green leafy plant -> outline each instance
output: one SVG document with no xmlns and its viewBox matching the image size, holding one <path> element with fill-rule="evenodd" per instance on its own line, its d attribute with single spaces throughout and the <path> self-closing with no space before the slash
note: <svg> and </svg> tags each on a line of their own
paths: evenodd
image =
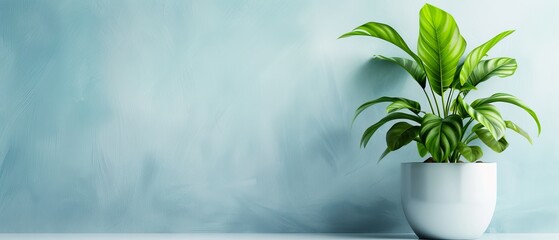
<svg viewBox="0 0 559 240">
<path fill-rule="evenodd" d="M 509 129 L 523 136 L 531 143 L 532 141 L 529 135 L 512 121 L 504 120 L 500 112 L 494 103 L 506 103 L 515 105 L 526 111 L 534 120 L 540 133 L 541 127 L 537 114 L 512 94 L 498 93 L 469 102 L 465 99 L 471 91 L 477 89 L 478 85 L 496 76 L 501 78 L 513 75 L 517 67 L 516 59 L 505 57 L 484 59 L 490 49 L 513 31 L 505 31 L 474 49 L 461 61 L 467 45 L 453 17 L 446 12 L 426 3 L 420 11 L 420 24 L 417 54 L 412 51 L 398 33 L 390 26 L 382 23 L 370 22 L 360 26 L 340 37 L 365 36 L 382 39 L 395 45 L 410 55 L 411 59 L 398 57 L 374 56 L 379 60 L 395 63 L 407 71 L 420 86 L 429 104 L 429 110 L 424 112 L 417 101 L 399 97 L 382 97 L 365 103 L 356 110 L 354 121 L 365 109 L 380 103 L 389 103 L 386 116 L 365 130 L 361 140 L 362 147 L 366 146 L 373 135 L 380 127 L 393 120 L 404 120 L 396 123 L 387 131 L 386 138 L 387 147 L 379 161 L 389 153 L 415 141 L 420 157 L 430 154 L 433 162 L 460 162 L 461 156 L 470 162 L 474 162 L 482 157 L 483 151 L 476 143 L 483 143 L 496 152 L 503 152 L 508 146 L 504 130 Z"/>
</svg>

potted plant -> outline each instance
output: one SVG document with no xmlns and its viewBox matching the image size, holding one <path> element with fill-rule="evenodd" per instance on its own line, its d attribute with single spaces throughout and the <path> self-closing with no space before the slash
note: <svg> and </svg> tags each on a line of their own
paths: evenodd
<svg viewBox="0 0 559 240">
<path fill-rule="evenodd" d="M 420 24 L 417 54 L 412 51 L 398 33 L 390 26 L 382 23 L 370 22 L 360 26 L 340 37 L 367 36 L 381 39 L 390 42 L 410 55 L 411 59 L 398 57 L 375 56 L 374 58 L 394 63 L 405 69 L 415 80 L 426 97 L 429 107 L 425 109 L 416 101 L 400 97 L 382 97 L 365 103 L 357 108 L 354 119 L 366 109 L 380 103 L 389 103 L 386 109 L 387 115 L 364 131 L 360 144 L 365 147 L 375 132 L 386 123 L 397 120 L 386 132 L 386 150 L 381 154 L 379 161 L 391 152 L 415 142 L 420 157 L 431 156 L 424 162 L 402 164 L 402 204 L 408 222 L 416 234 L 422 238 L 447 239 L 469 239 L 481 237 L 490 222 L 496 205 L 496 163 L 487 163 L 479 161 L 483 154 L 482 148 L 478 145 L 484 144 L 494 151 L 501 153 L 509 146 L 504 133 L 508 129 L 523 136 L 531 143 L 530 136 L 512 121 L 504 119 L 494 103 L 508 103 L 519 107 L 526 111 L 534 120 L 540 133 L 541 125 L 535 112 L 513 95 L 502 93 L 496 93 L 488 97 L 471 100 L 467 98 L 470 92 L 477 89 L 484 82 L 495 76 L 503 78 L 513 75 L 517 67 L 516 59 L 506 57 L 484 59 L 491 48 L 514 31 L 504 31 L 474 49 L 461 60 L 465 52 L 466 44 L 453 17 L 446 12 L 426 3 L 420 11 Z"/>
</svg>

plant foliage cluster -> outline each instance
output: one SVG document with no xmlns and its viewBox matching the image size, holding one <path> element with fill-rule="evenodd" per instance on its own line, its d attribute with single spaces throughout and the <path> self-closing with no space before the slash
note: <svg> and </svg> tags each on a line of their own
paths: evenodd
<svg viewBox="0 0 559 240">
<path fill-rule="evenodd" d="M 474 49 L 463 58 L 466 47 L 466 42 L 452 16 L 439 8 L 426 4 L 420 11 L 420 25 L 417 54 L 412 51 L 398 33 L 390 26 L 382 23 L 370 22 L 360 26 L 340 37 L 367 36 L 382 39 L 395 45 L 408 54 L 411 58 L 377 56 L 373 58 L 394 63 L 400 66 L 410 74 L 422 90 L 429 104 L 429 109 L 425 111 L 417 101 L 399 97 L 382 97 L 365 103 L 356 110 L 354 119 L 366 109 L 380 103 L 388 103 L 386 116 L 365 130 L 360 143 L 364 148 L 375 132 L 386 123 L 400 119 L 386 133 L 387 148 L 381 156 L 379 161 L 389 153 L 415 141 L 420 156 L 430 155 L 435 162 L 459 162 L 462 157 L 470 162 L 474 162 L 482 157 L 483 153 L 481 147 L 475 144 L 483 143 L 496 152 L 503 152 L 509 145 L 505 137 L 505 131 L 509 129 L 523 136 L 531 143 L 531 138 L 527 133 L 512 121 L 504 119 L 494 103 L 505 103 L 512 104 L 525 110 L 534 120 L 540 134 L 541 126 L 536 113 L 515 96 L 505 93 L 496 93 L 491 96 L 470 101 L 466 100 L 468 94 L 482 83 L 493 77 L 507 77 L 513 75 L 517 68 L 516 60 L 508 57 L 486 58 L 488 51 L 500 41 L 512 33 L 512 30 L 502 32 Z"/>
</svg>

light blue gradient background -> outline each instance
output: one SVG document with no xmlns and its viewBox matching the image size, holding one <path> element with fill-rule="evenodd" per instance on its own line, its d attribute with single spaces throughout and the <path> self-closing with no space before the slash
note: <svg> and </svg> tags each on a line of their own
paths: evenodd
<svg viewBox="0 0 559 240">
<path fill-rule="evenodd" d="M 412 98 L 424 99 L 417 86 L 398 66 L 368 61 L 372 55 L 405 56 L 399 49 L 378 40 L 365 38 L 335 39 L 341 34 L 367 21 L 387 22 L 399 30 L 412 48 L 417 46 L 418 12 L 424 1 L 201 1 L 75 1 L 71 0 L 41 1 L 0 1 L 0 232 L 410 232 L 401 210 L 399 194 L 399 163 L 420 160 L 411 146 L 390 155 L 379 165 L 376 160 L 385 147 L 383 134 L 376 134 L 367 150 L 358 148 L 361 132 L 383 114 L 383 107 L 368 111 L 351 129 L 350 122 L 354 109 L 363 102 L 384 95 L 400 95 Z M 559 2 L 551 1 L 431 1 L 455 16 L 470 50 L 503 30 L 518 30 L 492 50 L 489 55 L 517 57 L 519 68 L 515 77 L 488 81 L 476 96 L 485 96 L 496 91 L 509 92 L 525 100 L 540 116 L 544 130 L 539 138 L 528 114 L 504 105 L 503 114 L 528 130 L 536 138 L 533 146 L 517 135 L 510 135 L 511 148 L 499 155 L 487 150 L 483 160 L 499 162 L 498 206 L 489 232 L 559 232 L 559 162 L 557 149 L 558 121 L 557 66 L 559 26 Z"/>
</svg>

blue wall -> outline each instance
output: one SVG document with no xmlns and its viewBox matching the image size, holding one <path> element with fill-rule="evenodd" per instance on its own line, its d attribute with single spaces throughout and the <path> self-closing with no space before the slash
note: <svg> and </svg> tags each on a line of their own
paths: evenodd
<svg viewBox="0 0 559 240">
<path fill-rule="evenodd" d="M 391 154 L 380 165 L 374 162 L 385 147 L 382 134 L 376 135 L 368 149 L 359 149 L 360 133 L 382 115 L 383 108 L 369 111 L 350 128 L 352 113 L 359 104 L 382 95 L 399 95 L 422 99 L 422 94 L 404 71 L 392 65 L 368 61 L 373 54 L 405 56 L 400 50 L 380 41 L 363 38 L 336 40 L 339 35 L 362 23 L 372 20 L 391 23 L 415 50 L 419 11 L 423 1 L 116 1 L 25 1 L 0 1 L 0 232 L 411 232 L 404 219 L 399 201 L 399 163 L 419 160 L 412 146 Z M 555 124 L 559 119 L 556 68 L 559 3 L 552 1 L 436 1 L 430 2 L 454 14 L 471 50 L 504 29 L 518 30 L 490 52 L 490 56 L 510 56 L 518 59 L 519 69 L 514 77 L 487 82 L 484 87 L 514 94 L 523 99 L 539 113 L 544 131 L 532 146 L 516 135 L 510 136 L 511 148 L 499 156 L 487 150 L 483 160 L 499 162 L 499 197 L 497 210 L 489 232 L 559 232 L 559 166 Z M 535 136 L 536 130 L 528 115 L 518 109 L 505 107 L 504 115 L 516 121 Z M 481 90 L 477 96 L 485 96 L 493 92 Z"/>
</svg>

